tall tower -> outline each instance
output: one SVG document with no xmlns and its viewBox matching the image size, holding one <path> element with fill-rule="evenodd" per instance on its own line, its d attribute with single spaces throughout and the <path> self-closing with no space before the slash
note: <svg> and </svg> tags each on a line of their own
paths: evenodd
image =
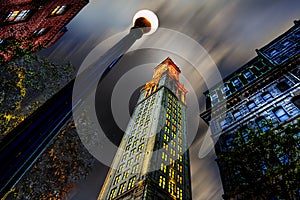
<svg viewBox="0 0 300 200">
<path fill-rule="evenodd" d="M 185 97 L 187 91 L 179 81 L 180 70 L 169 57 L 154 69 L 154 74 L 152 80 L 145 84 L 141 91 L 137 104 L 135 108 L 112 165 L 101 190 L 98 200 L 111 199 L 183 199 L 187 200 L 191 199 L 190 165 L 189 154 L 187 147 L 186 102 Z"/>
</svg>

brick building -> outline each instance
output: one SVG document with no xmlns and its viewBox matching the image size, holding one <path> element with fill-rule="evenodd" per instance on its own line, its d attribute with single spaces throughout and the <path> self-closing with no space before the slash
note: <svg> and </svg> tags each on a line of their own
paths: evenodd
<svg viewBox="0 0 300 200">
<path fill-rule="evenodd" d="M 40 47 L 48 47 L 52 45 L 67 31 L 66 26 L 72 18 L 76 16 L 79 11 L 88 3 L 88 0 L 62 0 L 58 1 L 42 0 L 8 0 L 0 2 L 0 45 L 4 46 L 5 42 L 8 42 L 9 39 L 15 39 L 21 42 L 20 47 L 25 50 L 29 46 L 32 51 L 36 50 Z M 5 50 L 1 49 L 2 53 L 4 50 L 4 56 L 6 60 L 11 59 L 13 52 L 5 52 Z"/>
</svg>

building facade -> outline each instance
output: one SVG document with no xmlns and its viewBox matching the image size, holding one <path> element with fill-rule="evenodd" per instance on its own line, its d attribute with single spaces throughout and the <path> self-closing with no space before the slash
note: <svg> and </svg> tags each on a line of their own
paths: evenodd
<svg viewBox="0 0 300 200">
<path fill-rule="evenodd" d="M 295 21 L 293 26 L 286 32 L 259 50 L 256 50 L 257 56 L 228 77 L 224 79 L 223 83 L 218 84 L 205 93 L 207 109 L 201 116 L 210 127 L 212 132 L 212 137 L 216 144 L 215 148 L 218 159 L 217 159 L 224 189 L 224 199 L 239 199 L 238 195 L 234 196 L 230 195 L 232 188 L 236 187 L 244 181 L 235 184 L 231 177 L 240 172 L 236 171 L 232 172 L 228 167 L 228 163 L 222 161 L 219 156 L 231 146 L 233 138 L 230 136 L 236 133 L 241 131 L 239 130 L 257 127 L 262 131 L 267 131 L 266 123 L 270 122 L 283 125 L 287 124 L 296 123 L 300 116 L 300 25 L 299 21 Z M 242 136 L 245 145 L 252 145 L 247 142 L 248 136 L 246 131 Z M 294 137 L 299 139 L 299 133 L 294 133 Z M 282 161 L 279 155 L 278 159 Z"/>
<path fill-rule="evenodd" d="M 179 81 L 180 70 L 169 57 L 154 69 L 153 79 L 142 88 L 137 104 L 135 108 L 112 165 L 112 167 L 108 173 L 99 196 L 98 200 L 109 199 L 191 199 L 190 163 L 186 135 L 187 130 L 186 119 L 186 103 L 185 96 L 187 92 L 183 85 Z"/>
<path fill-rule="evenodd" d="M 39 0 L 7 0 L 5 1 L 1 1 L 0 6 L 0 45 L 3 46 L 7 43 L 17 41 L 22 49 L 30 48 L 33 52 L 34 51 L 41 47 L 48 47 L 54 44 L 67 30 L 66 26 L 70 20 L 74 18 L 83 7 L 88 4 L 88 0 L 63 0 L 59 1 Z M 2 53 L 7 61 L 15 52 L 5 52 L 1 49 Z"/>
</svg>

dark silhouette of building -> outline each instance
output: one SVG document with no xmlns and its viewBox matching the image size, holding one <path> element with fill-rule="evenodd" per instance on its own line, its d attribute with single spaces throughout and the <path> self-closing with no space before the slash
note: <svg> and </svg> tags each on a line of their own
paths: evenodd
<svg viewBox="0 0 300 200">
<path fill-rule="evenodd" d="M 186 134 L 187 129 L 186 124 L 186 106 L 185 95 L 187 91 L 179 81 L 180 70 L 169 57 L 154 69 L 153 79 L 145 85 L 140 94 L 139 99 L 113 162 L 112 167 L 108 173 L 98 199 L 100 200 L 107 199 L 182 199 L 188 200 L 191 199 L 190 165 Z"/>
<path fill-rule="evenodd" d="M 233 188 L 243 184 L 243 179 L 236 183 L 233 181 L 232 176 L 237 176 L 239 171 L 233 171 L 227 167 L 228 163 L 224 162 L 220 159 L 219 155 L 231 147 L 232 141 L 235 139 L 230 136 L 244 129 L 257 127 L 263 132 L 267 130 L 266 122 L 270 122 L 277 124 L 287 125 L 295 122 L 300 116 L 300 27 L 300 21 L 295 21 L 294 26 L 274 40 L 262 48 L 257 50 L 257 56 L 214 87 L 205 92 L 207 110 L 201 116 L 211 129 L 213 139 L 215 143 L 215 148 L 218 159 L 217 159 L 224 189 L 224 199 L 236 199 L 245 198 L 238 195 L 230 195 Z M 239 137 L 243 138 L 244 145 L 253 145 L 247 142 L 248 135 L 246 131 Z M 279 155 L 279 162 L 288 162 L 287 159 L 281 159 Z M 299 133 L 295 133 L 294 137 L 299 137 Z M 265 166 L 262 165 L 262 171 Z M 276 198 L 275 194 L 272 198 Z"/>
<path fill-rule="evenodd" d="M 7 43 L 12 42 L 20 46 L 21 49 L 30 49 L 32 52 L 42 47 L 48 47 L 54 44 L 67 30 L 66 25 L 88 2 L 88 0 L 62 0 L 58 1 L 42 0 L 8 0 L 0 2 L 0 45 L 3 46 Z M 4 48 L 1 51 L 7 61 L 15 52 L 10 48 L 8 48 L 6 53 Z"/>
</svg>

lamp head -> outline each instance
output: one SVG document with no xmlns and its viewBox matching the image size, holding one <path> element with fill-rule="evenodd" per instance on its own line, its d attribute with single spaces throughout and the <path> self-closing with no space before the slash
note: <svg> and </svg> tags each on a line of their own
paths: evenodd
<svg viewBox="0 0 300 200">
<path fill-rule="evenodd" d="M 133 28 L 141 28 L 144 35 L 149 35 L 153 33 L 157 30 L 159 24 L 158 19 L 155 13 L 149 10 L 139 10 L 135 15 L 133 19 Z"/>
</svg>

